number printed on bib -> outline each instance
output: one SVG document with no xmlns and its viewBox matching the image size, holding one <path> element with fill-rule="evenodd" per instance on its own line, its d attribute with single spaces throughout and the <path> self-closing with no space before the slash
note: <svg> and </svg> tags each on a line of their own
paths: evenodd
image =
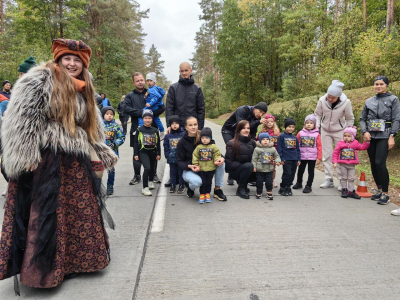
<svg viewBox="0 0 400 300">
<path fill-rule="evenodd" d="M 269 164 L 273 162 L 273 155 L 271 153 L 267 152 L 263 152 L 261 155 L 261 163 L 264 164 Z"/>
<path fill-rule="evenodd" d="M 340 155 L 340 159 L 343 160 L 354 160 L 355 158 L 355 151 L 354 149 L 350 149 L 346 148 L 348 149 L 342 149 Z"/>
<path fill-rule="evenodd" d="M 213 149 L 199 149 L 200 162 L 201 161 L 211 161 L 213 158 Z"/>
<path fill-rule="evenodd" d="M 296 148 L 297 143 L 297 139 L 295 138 L 284 138 L 284 144 L 286 149 L 292 149 Z"/>
<path fill-rule="evenodd" d="M 300 147 L 307 148 L 314 148 L 316 145 L 315 141 L 315 137 L 303 136 L 302 136 L 300 140 Z"/>
<path fill-rule="evenodd" d="M 154 134 L 148 134 L 144 133 L 143 136 L 143 145 L 148 147 L 149 146 L 154 147 L 156 144 L 156 135 Z"/>
<path fill-rule="evenodd" d="M 176 149 L 177 147 L 177 145 L 180 140 L 180 138 L 170 138 L 169 141 L 170 149 Z"/>
<path fill-rule="evenodd" d="M 381 132 L 385 131 L 385 127 L 386 121 L 382 119 L 374 119 L 369 121 L 368 127 L 369 131 Z"/>
<path fill-rule="evenodd" d="M 279 137 L 275 136 L 270 136 L 270 142 L 273 142 L 273 146 L 275 146 L 277 143 L 277 138 Z"/>
</svg>

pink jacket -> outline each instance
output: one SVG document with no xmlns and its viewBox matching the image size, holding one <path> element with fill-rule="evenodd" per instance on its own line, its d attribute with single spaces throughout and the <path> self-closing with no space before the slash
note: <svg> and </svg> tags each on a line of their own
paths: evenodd
<svg viewBox="0 0 400 300">
<path fill-rule="evenodd" d="M 342 140 L 342 141 L 338 142 L 332 156 L 332 162 L 334 163 L 347 164 L 355 164 L 353 165 L 359 164 L 359 158 L 358 160 L 357 150 L 366 150 L 369 148 L 370 144 L 365 142 L 361 144 L 356 140 L 355 140 L 348 144 Z M 355 158 L 353 159 L 341 159 L 341 153 L 344 148 L 344 150 L 349 149 L 353 149 L 355 153 Z"/>
</svg>

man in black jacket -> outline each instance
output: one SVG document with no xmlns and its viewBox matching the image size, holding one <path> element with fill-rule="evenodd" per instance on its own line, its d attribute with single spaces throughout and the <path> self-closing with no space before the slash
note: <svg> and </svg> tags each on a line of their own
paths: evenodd
<svg viewBox="0 0 400 300">
<path fill-rule="evenodd" d="M 197 118 L 199 127 L 199 130 L 203 129 L 205 118 L 205 108 L 204 97 L 200 86 L 194 83 L 191 66 L 188 62 L 181 63 L 179 72 L 180 74 L 179 81 L 171 85 L 168 92 L 166 103 L 166 119 L 167 125 L 171 115 L 178 115 L 179 117 L 181 127 L 184 128 L 185 122 L 187 117 L 192 116 Z M 168 127 L 168 132 L 171 130 Z"/>
<path fill-rule="evenodd" d="M 143 109 L 146 105 L 145 94 L 147 93 L 147 89 L 145 87 L 145 81 L 144 77 L 141 73 L 137 72 L 132 76 L 135 89 L 126 95 L 123 106 L 125 114 L 131 116 L 130 141 L 130 145 L 133 149 L 134 145 L 134 134 L 138 127 L 139 119 L 142 115 Z M 129 184 L 134 185 L 141 182 L 140 170 L 141 166 L 140 162 L 133 159 L 133 165 L 135 174 L 133 178 Z M 152 112 L 154 116 L 158 116 L 162 114 L 165 110 L 165 106 L 160 107 L 162 108 Z M 160 183 L 161 182 L 156 174 L 157 166 L 157 162 L 155 165 L 154 182 Z M 153 127 L 157 128 L 157 126 L 153 121 Z"/>
</svg>

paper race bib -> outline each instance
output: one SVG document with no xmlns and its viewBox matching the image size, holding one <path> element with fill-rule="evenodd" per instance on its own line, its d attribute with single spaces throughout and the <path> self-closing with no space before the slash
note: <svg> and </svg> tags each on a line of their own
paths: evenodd
<svg viewBox="0 0 400 300">
<path fill-rule="evenodd" d="M 270 136 L 270 142 L 273 142 L 274 147 L 277 143 L 277 138 L 279 137 L 275 136 Z"/>
<path fill-rule="evenodd" d="M 297 139 L 295 138 L 284 138 L 284 145 L 286 149 L 292 149 L 296 148 L 297 143 Z"/>
<path fill-rule="evenodd" d="M 382 119 L 372 119 L 374 120 L 369 120 L 369 122 L 368 127 L 369 131 L 381 132 L 385 131 L 385 129 L 386 121 Z"/>
<path fill-rule="evenodd" d="M 156 135 L 154 134 L 149 134 L 143 133 L 143 145 L 147 147 L 154 147 L 156 144 Z"/>
<path fill-rule="evenodd" d="M 269 164 L 273 162 L 273 155 L 271 153 L 267 152 L 263 152 L 261 155 L 261 163 L 264 164 Z"/>
<path fill-rule="evenodd" d="M 169 141 L 169 145 L 171 150 L 174 149 L 178 148 L 177 147 L 177 145 L 180 140 L 180 138 L 170 138 Z"/>
<path fill-rule="evenodd" d="M 213 158 L 213 149 L 199 149 L 199 153 L 200 161 L 211 161 Z"/>
<path fill-rule="evenodd" d="M 354 160 L 355 158 L 355 150 L 353 149 L 342 149 L 340 155 L 340 159 L 343 160 Z"/>
<path fill-rule="evenodd" d="M 307 148 L 314 148 L 316 145 L 316 141 L 315 137 L 303 136 L 302 136 L 300 140 L 300 147 Z"/>
</svg>

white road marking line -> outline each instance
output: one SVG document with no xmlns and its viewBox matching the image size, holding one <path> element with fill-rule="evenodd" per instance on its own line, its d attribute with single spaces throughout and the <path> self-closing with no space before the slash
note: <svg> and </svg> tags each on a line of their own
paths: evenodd
<svg viewBox="0 0 400 300">
<path fill-rule="evenodd" d="M 164 173 L 159 192 L 156 200 L 156 204 L 154 212 L 153 217 L 151 232 L 152 233 L 162 232 L 163 231 L 165 215 L 166 206 L 167 194 L 167 190 L 168 190 L 164 185 L 168 180 L 169 179 L 170 167 L 167 163 L 164 169 Z"/>
</svg>

